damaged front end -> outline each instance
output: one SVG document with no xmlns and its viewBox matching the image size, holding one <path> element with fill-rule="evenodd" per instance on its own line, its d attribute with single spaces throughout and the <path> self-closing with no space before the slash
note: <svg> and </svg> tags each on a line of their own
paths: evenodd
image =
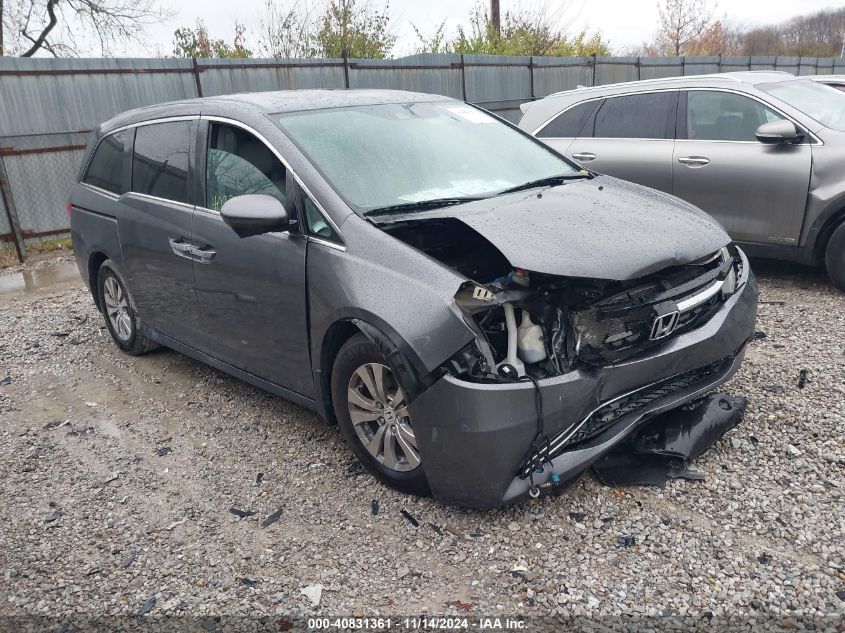
<svg viewBox="0 0 845 633">
<path fill-rule="evenodd" d="M 507 381 L 525 376 L 541 379 L 566 373 L 579 366 L 606 366 L 643 354 L 673 337 L 703 325 L 737 291 L 737 279 L 742 277 L 743 260 L 734 249 L 726 247 L 689 264 L 671 267 L 642 279 L 627 281 L 591 280 L 559 277 L 516 269 L 487 283 L 465 282 L 455 295 L 455 300 L 478 335 L 477 345 L 453 358 L 444 368 L 452 375 L 480 381 Z"/>
<path fill-rule="evenodd" d="M 633 279 L 607 280 L 560 276 L 513 267 L 481 240 L 476 250 L 422 249 L 471 279 L 462 284 L 453 297 L 476 339 L 440 367 L 440 378 L 411 405 L 414 424 L 425 458 L 426 473 L 434 493 L 448 502 L 485 508 L 511 502 L 526 495 L 571 482 L 650 419 L 703 398 L 737 371 L 755 322 L 757 289 L 744 255 L 733 247 L 723 247 L 700 258 Z"/>
</svg>

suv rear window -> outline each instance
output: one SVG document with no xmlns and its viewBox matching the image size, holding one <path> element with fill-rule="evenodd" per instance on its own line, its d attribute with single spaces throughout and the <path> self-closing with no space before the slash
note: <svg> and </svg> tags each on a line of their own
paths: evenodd
<svg viewBox="0 0 845 633">
<path fill-rule="evenodd" d="M 674 137 L 669 132 L 674 130 L 675 110 L 677 99 L 677 91 L 637 94 L 607 98 L 595 116 L 594 137 L 599 138 L 632 138 L 665 139 Z"/>
<path fill-rule="evenodd" d="M 540 138 L 572 138 L 577 137 L 588 118 L 597 105 L 597 101 L 588 101 L 574 106 L 560 114 L 543 128 L 537 135 Z"/>
<path fill-rule="evenodd" d="M 191 142 L 191 121 L 177 121 L 140 126 L 136 130 L 132 169 L 132 191 L 178 202 L 187 202 L 187 175 Z"/>
<path fill-rule="evenodd" d="M 107 136 L 101 139 L 93 155 L 83 178 L 83 182 L 110 192 L 120 195 L 126 192 L 123 179 L 125 161 L 124 156 L 124 146 L 129 132 L 125 130 Z"/>
</svg>

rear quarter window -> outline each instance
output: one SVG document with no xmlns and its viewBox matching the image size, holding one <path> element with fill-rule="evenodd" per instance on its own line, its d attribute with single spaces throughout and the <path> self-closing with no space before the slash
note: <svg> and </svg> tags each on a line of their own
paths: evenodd
<svg viewBox="0 0 845 633">
<path fill-rule="evenodd" d="M 98 144 L 90 161 L 82 182 L 119 195 L 126 193 L 127 188 L 123 178 L 125 162 L 124 148 L 129 132 L 125 130 L 104 137 Z"/>
<path fill-rule="evenodd" d="M 540 138 L 572 138 L 580 136 L 581 131 L 590 115 L 598 104 L 595 100 L 578 104 L 568 109 L 560 114 L 540 130 L 540 132 L 536 135 Z"/>
</svg>

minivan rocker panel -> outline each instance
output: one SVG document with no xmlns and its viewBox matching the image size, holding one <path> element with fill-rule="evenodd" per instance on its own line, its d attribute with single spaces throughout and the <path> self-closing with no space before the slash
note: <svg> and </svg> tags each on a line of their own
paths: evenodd
<svg viewBox="0 0 845 633">
<path fill-rule="evenodd" d="M 513 126 L 466 104 L 433 95 L 376 90 L 368 91 L 297 91 L 210 98 L 151 107 L 123 115 L 95 130 L 70 199 L 72 235 L 78 266 L 117 346 L 136 355 L 163 344 L 308 407 L 339 427 L 355 456 L 381 481 L 398 489 L 469 507 L 494 507 L 569 485 L 605 455 L 634 444 L 639 434 L 670 426 L 680 408 L 718 411 L 707 395 L 736 373 L 754 328 L 758 289 L 746 257 L 711 217 L 670 195 L 581 169 Z M 711 414 L 683 418 L 708 420 L 690 431 L 698 448 L 712 444 L 738 417 L 733 411 L 716 421 Z M 156 136 L 158 121 L 169 121 L 168 134 Z M 101 142 L 124 128 L 120 141 Z M 173 129 L 172 121 L 185 119 L 185 129 Z"/>
</svg>

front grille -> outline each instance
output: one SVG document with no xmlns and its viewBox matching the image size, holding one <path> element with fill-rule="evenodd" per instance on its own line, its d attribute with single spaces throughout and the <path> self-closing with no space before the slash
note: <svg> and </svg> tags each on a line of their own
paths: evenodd
<svg viewBox="0 0 845 633">
<path fill-rule="evenodd" d="M 693 329 L 707 321 L 711 312 L 715 306 L 722 303 L 721 295 L 716 295 L 707 301 L 695 307 L 680 314 L 677 325 L 674 331 L 675 334 L 679 334 L 685 331 Z"/>
<path fill-rule="evenodd" d="M 522 478 L 527 477 L 530 471 L 529 464 L 541 462 L 552 459 L 575 445 L 593 438 L 610 428 L 623 417 L 637 412 L 659 400 L 693 386 L 717 373 L 724 365 L 725 359 L 712 364 L 686 372 L 609 401 L 597 408 L 581 421 L 551 438 L 548 444 L 523 465 L 520 474 Z"/>
<path fill-rule="evenodd" d="M 575 352 L 579 360 L 590 364 L 603 365 L 627 359 L 663 342 L 664 337 L 652 339 L 655 318 L 676 308 L 723 280 L 734 261 L 717 258 L 700 265 L 681 266 L 672 273 L 661 272 L 637 286 L 626 290 L 571 315 L 576 341 Z M 714 313 L 722 302 L 722 293 L 718 292 L 694 306 L 681 310 L 671 335 L 684 333 L 703 325 Z"/>
</svg>

